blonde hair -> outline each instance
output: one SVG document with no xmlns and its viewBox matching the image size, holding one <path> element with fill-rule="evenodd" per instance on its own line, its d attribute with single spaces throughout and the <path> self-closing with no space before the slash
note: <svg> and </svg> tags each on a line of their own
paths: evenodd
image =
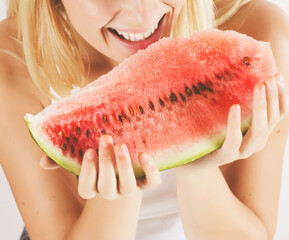
<svg viewBox="0 0 289 240">
<path fill-rule="evenodd" d="M 85 53 L 85 49 L 82 44 L 81 38 L 71 25 L 60 0 L 49 0 L 45 1 L 35 0 L 10 0 L 7 13 L 7 17 L 16 17 L 18 24 L 18 40 L 22 42 L 25 57 L 25 61 L 33 81 L 37 87 L 49 97 L 55 99 L 69 95 L 75 86 L 82 87 L 88 83 L 87 75 L 89 71 L 89 64 L 85 65 L 83 57 L 80 53 Z M 170 37 L 182 36 L 186 37 L 190 36 L 193 32 L 217 27 L 225 22 L 237 12 L 239 8 L 251 0 L 232 0 L 217 9 L 213 0 L 186 0 Z M 57 95 L 51 93 L 51 88 L 54 89 Z"/>
</svg>

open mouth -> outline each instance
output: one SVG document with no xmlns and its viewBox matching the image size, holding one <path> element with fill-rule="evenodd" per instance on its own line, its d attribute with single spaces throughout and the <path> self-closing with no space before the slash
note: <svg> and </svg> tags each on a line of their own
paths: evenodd
<svg viewBox="0 0 289 240">
<path fill-rule="evenodd" d="M 112 28 L 108 28 L 108 32 L 109 31 L 113 34 L 119 38 L 123 40 L 131 41 L 132 42 L 143 41 L 150 38 L 158 29 L 165 15 L 163 15 L 163 16 L 158 23 L 149 30 L 147 32 L 139 33 L 134 34 L 134 33 L 125 32 L 121 32 L 116 30 Z"/>
</svg>

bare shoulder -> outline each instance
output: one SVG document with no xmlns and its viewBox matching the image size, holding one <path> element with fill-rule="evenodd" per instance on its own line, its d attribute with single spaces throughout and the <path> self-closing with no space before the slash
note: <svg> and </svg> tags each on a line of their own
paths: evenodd
<svg viewBox="0 0 289 240">
<path fill-rule="evenodd" d="M 0 102 L 3 112 L 7 114 L 1 114 L 1 121 L 7 117 L 9 112 L 14 111 L 22 112 L 20 111 L 40 111 L 42 108 L 41 102 L 39 100 L 39 95 L 37 90 L 30 78 L 28 70 L 25 64 L 24 64 L 11 55 L 12 54 L 22 57 L 21 48 L 19 44 L 14 40 L 16 36 L 15 27 L 11 19 L 6 19 L 0 23 L 0 86 L 1 84 L 0 93 Z M 23 106 L 29 106 L 28 108 Z"/>
<path fill-rule="evenodd" d="M 272 43 L 272 41 L 276 41 L 276 39 L 285 39 L 289 40 L 289 18 L 283 9 L 277 5 L 271 2 L 264 0 L 252 0 L 251 2 L 245 5 L 227 22 L 220 27 L 220 29 L 225 30 L 234 30 L 252 37 L 257 40 L 264 41 L 268 41 Z"/>
<path fill-rule="evenodd" d="M 0 84 L 5 91 L 9 91 L 9 89 L 14 92 L 14 97 L 19 95 L 15 93 L 25 94 L 27 98 L 33 98 L 37 102 L 39 106 L 46 106 L 50 104 L 50 100 L 36 87 L 31 78 L 26 64 L 18 60 L 15 56 L 24 59 L 23 47 L 21 42 L 17 40 L 17 24 L 15 19 L 11 18 L 8 18 L 0 22 Z"/>
<path fill-rule="evenodd" d="M 21 53 L 21 49 L 17 43 L 11 38 L 15 32 L 11 26 L 8 19 L 0 23 L 0 107 L 1 111 L 0 118 L 0 131 L 2 137 L 0 141 L 0 162 L 7 178 L 15 199 L 31 238 L 40 239 L 64 239 L 63 235 L 74 223 L 82 210 L 83 200 L 77 195 L 77 180 L 75 176 L 61 168 L 54 171 L 46 171 L 40 168 L 39 161 L 44 154 L 30 136 L 29 132 L 24 120 L 24 114 L 29 113 L 35 114 L 43 109 L 43 105 L 40 99 L 43 95 L 36 87 L 33 83 L 30 77 L 26 66 L 5 52 L 9 51 L 15 54 Z"/>
<path fill-rule="evenodd" d="M 19 75 L 17 73 L 24 73 L 25 66 L 18 61 L 9 54 L 9 53 L 22 56 L 24 55 L 19 52 L 20 48 L 17 44 L 15 40 L 12 39 L 17 37 L 14 25 L 11 19 L 6 19 L 1 22 L 0 23 L 0 66 L 1 86 L 9 84 L 14 85 L 15 81 L 12 80 L 16 80 L 15 75 Z M 26 74 L 27 76 L 27 71 Z"/>
<path fill-rule="evenodd" d="M 12 38 L 16 38 L 16 34 L 13 22 L 11 19 L 6 19 L 0 23 L 0 100 L 0 105 L 2 112 L 0 119 L 0 132 L 5 133 L 7 128 L 22 128 L 23 126 L 22 119 L 19 118 L 25 115 L 26 112 L 36 113 L 42 109 L 43 107 L 39 99 L 40 93 L 33 83 L 29 76 L 28 70 L 25 64 L 24 64 L 10 54 L 14 54 L 21 57 L 21 49 L 18 43 Z M 13 141 L 13 133 L 11 130 L 11 134 L 7 136 L 6 140 Z M 0 157 L 1 164 L 4 164 L 5 157 Z M 3 155 L 4 151 L 1 152 L 2 148 L 0 151 Z M 1 144 L 3 147 L 5 144 Z"/>
<path fill-rule="evenodd" d="M 285 37 L 289 39 L 289 18 L 283 9 L 277 5 L 271 2 L 263 0 L 256 0 L 253 5 L 252 10 L 249 14 L 248 19 L 242 30 L 253 36 L 258 40 L 264 40 L 271 41 L 275 36 L 281 37 L 279 36 Z"/>
</svg>

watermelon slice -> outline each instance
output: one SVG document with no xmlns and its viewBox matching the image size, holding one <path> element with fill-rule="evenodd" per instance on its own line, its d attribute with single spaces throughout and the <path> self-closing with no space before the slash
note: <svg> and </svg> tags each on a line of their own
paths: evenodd
<svg viewBox="0 0 289 240">
<path fill-rule="evenodd" d="M 267 76 L 275 74 L 277 70 L 269 43 L 261 42 L 242 34 L 232 31 L 207 30 L 202 32 L 196 32 L 189 38 L 165 38 L 130 57 L 105 75 L 69 96 L 51 105 L 36 115 L 26 114 L 25 120 L 34 139 L 47 155 L 64 168 L 79 175 L 84 152 L 89 148 L 98 149 L 99 139 L 102 134 L 110 134 L 113 138 L 115 143 L 122 142 L 127 144 L 136 176 L 144 175 L 137 158 L 138 154 L 143 151 L 147 151 L 156 163 L 160 171 L 181 165 L 197 159 L 221 147 L 225 139 L 226 128 L 228 113 L 232 104 L 241 104 L 242 126 L 243 133 L 247 130 L 251 122 L 252 112 L 253 89 L 256 84 L 264 81 Z"/>
</svg>

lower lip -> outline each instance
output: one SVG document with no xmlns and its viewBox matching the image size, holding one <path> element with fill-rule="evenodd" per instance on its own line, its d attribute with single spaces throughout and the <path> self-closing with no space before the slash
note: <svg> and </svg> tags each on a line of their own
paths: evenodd
<svg viewBox="0 0 289 240">
<path fill-rule="evenodd" d="M 108 32 L 115 38 L 124 46 L 133 50 L 139 50 L 144 49 L 151 44 L 158 41 L 160 39 L 162 26 L 163 24 L 164 17 L 163 17 L 160 22 L 157 29 L 155 31 L 152 35 L 147 38 L 143 40 L 137 41 L 131 41 L 124 39 L 122 39 L 117 36 L 111 32 L 109 30 Z"/>
</svg>

